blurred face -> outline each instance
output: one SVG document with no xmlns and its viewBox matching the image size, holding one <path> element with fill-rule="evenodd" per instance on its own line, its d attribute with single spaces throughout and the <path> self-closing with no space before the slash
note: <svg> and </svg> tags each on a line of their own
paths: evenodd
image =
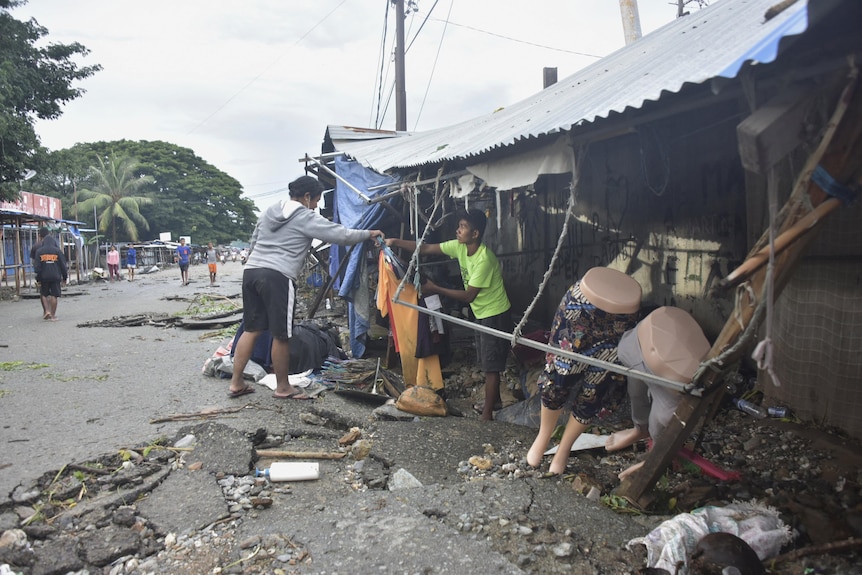
<svg viewBox="0 0 862 575">
<path fill-rule="evenodd" d="M 312 197 L 311 194 L 305 194 L 302 199 L 300 203 L 301 203 L 306 207 L 313 210 L 317 208 L 321 196 Z"/>
<path fill-rule="evenodd" d="M 473 240 L 476 235 L 476 233 L 467 220 L 460 220 L 458 226 L 456 230 L 456 238 L 459 243 L 468 243 Z"/>
</svg>

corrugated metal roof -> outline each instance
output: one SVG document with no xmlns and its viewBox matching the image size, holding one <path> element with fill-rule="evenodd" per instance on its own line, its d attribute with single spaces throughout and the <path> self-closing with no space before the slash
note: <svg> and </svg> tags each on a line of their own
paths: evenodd
<svg viewBox="0 0 862 575">
<path fill-rule="evenodd" d="M 397 137 L 406 133 L 397 131 L 339 125 L 329 125 L 326 132 L 333 142 L 338 141 L 362 140 Z"/>
<path fill-rule="evenodd" d="M 337 149 L 350 155 L 366 166 L 381 172 L 394 168 L 405 168 L 454 159 L 468 158 L 528 138 L 551 134 L 631 108 L 638 109 L 646 102 L 658 100 L 664 92 L 678 92 L 686 84 L 699 84 L 719 76 L 734 77 L 746 61 L 768 63 L 775 59 L 781 38 L 803 32 L 807 27 L 807 0 L 799 0 L 767 21 L 764 16 L 777 0 L 718 0 L 706 8 L 678 19 L 536 94 L 504 109 L 448 127 L 408 135 L 384 141 L 343 143 Z"/>
</svg>

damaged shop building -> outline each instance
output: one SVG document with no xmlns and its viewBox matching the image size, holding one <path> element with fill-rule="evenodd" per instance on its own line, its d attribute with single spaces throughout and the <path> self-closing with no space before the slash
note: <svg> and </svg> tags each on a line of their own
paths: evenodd
<svg viewBox="0 0 862 575">
<path fill-rule="evenodd" d="M 675 21 L 524 100 L 484 116 L 433 131 L 405 134 L 330 126 L 320 159 L 310 159 L 308 170 L 324 176 L 342 171 L 346 160 L 398 183 L 365 190 L 372 206 L 377 195 L 399 194 L 409 208 L 404 235 L 422 237 L 427 221 L 436 227 L 425 241 L 450 239 L 456 222 L 445 215 L 464 205 L 483 209 L 490 219 L 484 240 L 499 257 L 514 314 L 528 315 L 520 330 L 549 325 L 561 295 L 591 267 L 608 266 L 632 276 L 643 288 L 643 309 L 673 305 L 692 313 L 713 345 L 691 388 L 703 393 L 687 396 L 677 411 L 677 421 L 658 440 L 642 472 L 624 481 L 620 491 L 636 500 L 658 476 L 671 457 L 722 394 L 724 378 L 742 363 L 754 367 L 751 354 L 757 343 L 767 342 L 757 384 L 769 403 L 788 406 L 800 419 L 838 428 L 862 438 L 862 240 L 862 202 L 858 201 L 862 164 L 862 87 L 858 84 L 862 50 L 862 4 L 854 0 L 723 0 Z M 335 194 L 347 193 L 339 181 Z"/>
</svg>

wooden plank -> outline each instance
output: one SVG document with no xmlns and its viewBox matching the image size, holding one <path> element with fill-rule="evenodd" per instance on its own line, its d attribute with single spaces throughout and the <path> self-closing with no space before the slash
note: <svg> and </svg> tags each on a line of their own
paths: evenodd
<svg viewBox="0 0 862 575">
<path fill-rule="evenodd" d="M 785 90 L 750 115 L 737 126 L 738 146 L 743 167 L 755 173 L 766 174 L 769 169 L 785 157 L 801 143 L 802 125 L 810 103 L 816 94 L 817 86 L 808 83 L 794 85 Z"/>
</svg>

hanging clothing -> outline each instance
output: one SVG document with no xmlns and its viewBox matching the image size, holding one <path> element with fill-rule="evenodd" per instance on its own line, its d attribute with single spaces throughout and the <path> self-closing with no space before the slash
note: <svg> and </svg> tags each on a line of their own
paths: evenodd
<svg viewBox="0 0 862 575">
<path fill-rule="evenodd" d="M 410 386 L 417 385 L 430 387 L 436 390 L 444 388 L 439 356 L 431 355 L 421 358 L 416 358 L 416 351 L 419 320 L 419 312 L 413 308 L 391 303 L 399 285 L 399 281 L 392 267 L 387 261 L 385 253 L 380 251 L 378 265 L 379 274 L 377 300 L 377 307 L 383 317 L 389 317 L 396 350 L 401 357 L 402 374 L 405 385 Z M 417 306 L 418 296 L 415 287 L 407 282 L 399 296 L 399 300 Z"/>
</svg>

